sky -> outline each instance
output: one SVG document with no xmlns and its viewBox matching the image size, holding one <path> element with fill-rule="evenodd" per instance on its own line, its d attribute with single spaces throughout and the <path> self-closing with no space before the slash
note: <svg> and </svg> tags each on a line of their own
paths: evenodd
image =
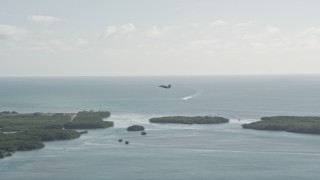
<svg viewBox="0 0 320 180">
<path fill-rule="evenodd" d="M 221 75 L 256 74 L 320 74 L 320 1 L 316 0 L 172 0 L 63 0 L 30 0 L 26 1 L 16 0 L 0 0 L 0 76 L 134 76 L 157 75 Z"/>
</svg>

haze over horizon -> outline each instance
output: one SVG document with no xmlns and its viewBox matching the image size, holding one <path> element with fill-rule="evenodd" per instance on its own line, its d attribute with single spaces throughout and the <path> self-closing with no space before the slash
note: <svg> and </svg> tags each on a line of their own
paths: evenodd
<svg viewBox="0 0 320 180">
<path fill-rule="evenodd" d="M 320 74 L 320 56 L 320 22 L 317 17 L 320 17 L 320 1 L 315 0 L 305 1 L 294 0 L 268 1 L 244 0 L 240 1 L 232 0 L 221 1 L 213 0 L 180 0 L 172 1 L 168 0 L 154 1 L 147 0 L 127 1 L 87 1 L 83 0 L 75 1 L 32 0 L 28 1 L 8 0 L 0 0 L 0 76 L 133 76 L 156 75 L 198 75 L 275 74 Z"/>
</svg>

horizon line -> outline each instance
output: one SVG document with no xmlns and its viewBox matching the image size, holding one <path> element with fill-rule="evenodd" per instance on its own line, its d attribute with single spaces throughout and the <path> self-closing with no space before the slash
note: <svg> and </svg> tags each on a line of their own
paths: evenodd
<svg viewBox="0 0 320 180">
<path fill-rule="evenodd" d="M 258 74 L 172 74 L 164 75 L 160 74 L 152 75 L 145 74 L 147 75 L 4 75 L 0 75 L 0 78 L 44 78 L 49 77 L 47 78 L 54 77 L 188 77 L 193 76 L 197 77 L 212 76 L 297 76 L 316 75 L 320 75 L 320 73 L 282 73 L 264 74 L 260 74 L 256 73 Z"/>
</svg>

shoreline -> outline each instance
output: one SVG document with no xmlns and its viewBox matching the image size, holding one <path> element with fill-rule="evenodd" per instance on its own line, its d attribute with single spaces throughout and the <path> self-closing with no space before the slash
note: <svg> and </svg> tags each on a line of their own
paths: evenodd
<svg viewBox="0 0 320 180">
<path fill-rule="evenodd" d="M 16 151 L 20 151 L 40 149 L 44 147 L 44 142 L 63 140 L 69 140 L 78 138 L 83 134 L 87 133 L 87 131 L 80 131 L 81 129 L 85 130 L 92 129 L 100 129 L 113 127 L 114 123 L 105 119 L 110 117 L 110 112 L 106 111 L 105 112 L 101 111 L 96 112 L 94 111 L 81 111 L 77 113 L 42 113 L 40 112 L 32 113 L 10 114 L 0 115 L 0 141 L 0 158 L 11 156 Z M 309 116 L 305 117 L 297 116 L 285 116 L 263 117 L 260 120 L 252 122 L 243 122 L 239 119 L 229 119 L 221 117 L 199 116 L 165 116 L 161 117 L 150 117 L 148 123 L 152 124 L 153 123 L 166 125 L 177 124 L 190 126 L 195 125 L 223 124 L 227 123 L 236 122 L 244 129 L 266 130 L 275 131 L 281 131 L 304 134 L 311 134 L 316 135 L 320 134 L 320 117 L 313 117 Z M 286 123 L 299 123 L 295 130 L 282 129 L 272 123 L 272 119 L 279 120 L 276 118 L 286 118 Z M 311 120 L 313 124 L 315 119 L 316 125 L 318 125 L 319 129 L 316 133 L 307 131 L 310 129 L 299 129 L 299 125 L 302 127 L 306 125 L 310 121 L 306 121 L 306 119 Z M 264 128 L 251 127 L 253 125 L 259 125 L 266 122 L 270 123 Z M 37 137 L 31 141 L 28 140 L 29 144 L 20 142 L 20 140 L 25 141 L 24 138 Z M 16 142 L 17 137 L 18 138 L 20 145 L 10 145 L 10 141 Z M 9 130 L 5 124 L 11 118 Z M 15 121 L 17 122 L 17 126 L 13 126 Z M 21 125 L 22 119 L 25 126 Z M 291 118 L 297 121 L 290 121 Z M 3 145 L 4 141 L 8 144 Z M 274 127 L 272 129 L 268 127 Z"/>
<path fill-rule="evenodd" d="M 113 122 L 102 120 L 111 116 L 109 111 L 80 111 L 76 113 L 22 113 L 4 111 L 0 116 L 0 158 L 11 156 L 14 152 L 40 149 L 45 147 L 44 142 L 60 140 L 69 140 L 79 138 L 83 134 L 87 133 L 86 129 L 95 129 L 113 127 Z M 85 129 L 85 131 L 81 131 L 81 129 Z"/>
</svg>

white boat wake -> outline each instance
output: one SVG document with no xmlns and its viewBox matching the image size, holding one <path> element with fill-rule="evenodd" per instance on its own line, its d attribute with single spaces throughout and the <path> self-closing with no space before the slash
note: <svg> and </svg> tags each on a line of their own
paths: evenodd
<svg viewBox="0 0 320 180">
<path fill-rule="evenodd" d="M 196 97 L 202 94 L 203 91 L 197 91 L 197 92 L 191 95 L 181 98 L 183 100 L 188 100 Z"/>
</svg>

